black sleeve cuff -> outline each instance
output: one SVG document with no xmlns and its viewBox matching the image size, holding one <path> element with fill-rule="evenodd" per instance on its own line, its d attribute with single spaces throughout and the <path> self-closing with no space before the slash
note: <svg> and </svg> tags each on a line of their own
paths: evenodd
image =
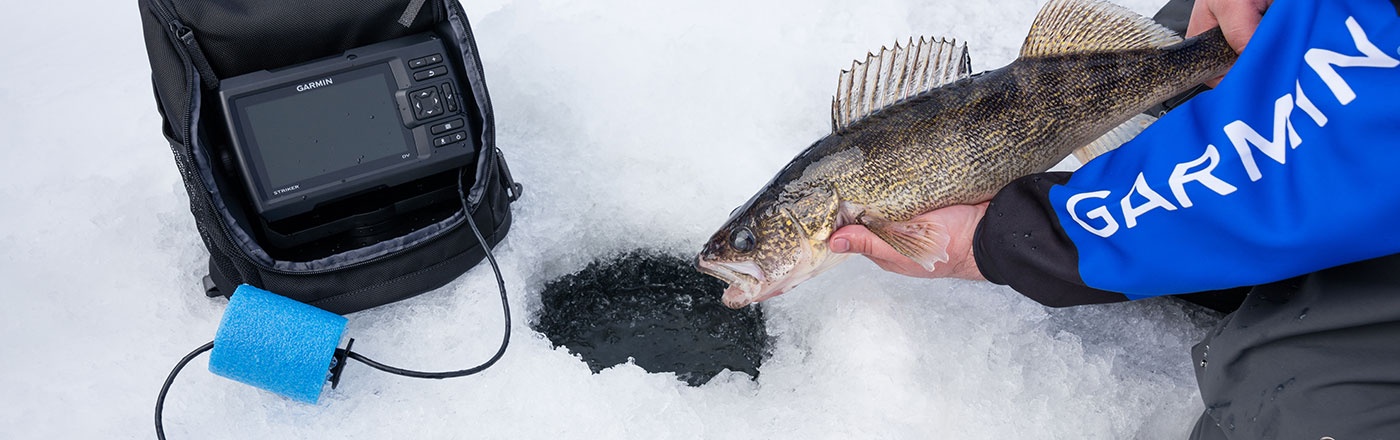
<svg viewBox="0 0 1400 440">
<path fill-rule="evenodd" d="M 973 254 L 981 273 L 990 282 L 1009 286 L 1018 292 L 1046 306 L 1057 307 L 1127 301 L 1124 295 L 1087 286 L 1079 275 L 1077 248 L 1061 228 L 1056 214 L 1049 202 L 1048 191 L 1052 186 L 1066 182 L 1072 174 L 1065 172 L 1032 175 L 1016 180 L 1001 190 L 991 201 L 984 217 L 977 227 L 973 242 Z"/>
</svg>

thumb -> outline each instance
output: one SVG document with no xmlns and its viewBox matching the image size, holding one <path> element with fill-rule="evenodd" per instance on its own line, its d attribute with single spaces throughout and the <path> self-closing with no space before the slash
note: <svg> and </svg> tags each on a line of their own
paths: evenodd
<svg viewBox="0 0 1400 440">
<path fill-rule="evenodd" d="M 879 239 L 866 228 L 860 225 L 848 225 L 836 231 L 831 237 L 829 247 L 832 252 L 837 253 L 850 253 L 869 254 L 875 250 L 875 242 Z"/>
</svg>

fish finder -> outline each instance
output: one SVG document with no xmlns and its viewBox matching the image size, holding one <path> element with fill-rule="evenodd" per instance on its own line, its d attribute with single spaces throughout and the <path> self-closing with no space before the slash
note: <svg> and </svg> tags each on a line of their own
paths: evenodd
<svg viewBox="0 0 1400 440">
<path fill-rule="evenodd" d="M 237 162 L 256 212 L 270 223 L 313 211 L 317 206 L 375 189 L 400 185 L 472 163 L 477 151 L 471 116 L 463 106 L 463 88 L 441 40 L 430 32 L 352 49 L 342 54 L 275 70 L 253 72 L 223 80 L 220 84 L 219 98 Z"/>
</svg>

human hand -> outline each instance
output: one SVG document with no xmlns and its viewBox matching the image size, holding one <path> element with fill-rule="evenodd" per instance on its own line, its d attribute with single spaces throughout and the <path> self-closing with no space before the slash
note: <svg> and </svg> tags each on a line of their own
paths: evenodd
<svg viewBox="0 0 1400 440">
<path fill-rule="evenodd" d="M 987 208 L 987 202 L 975 205 L 954 205 L 919 215 L 913 220 L 932 221 L 944 224 L 951 235 L 947 250 L 949 261 L 936 264 L 933 271 L 926 270 L 920 265 L 897 251 L 862 225 L 848 225 L 837 230 L 828 240 L 828 248 L 834 253 L 858 253 L 865 256 L 887 271 L 914 277 L 933 278 L 956 278 L 974 280 L 985 280 L 977 266 L 971 250 L 974 233 Z"/>
<path fill-rule="evenodd" d="M 1189 37 L 1197 35 L 1218 26 L 1233 49 L 1238 53 L 1242 53 L 1272 0 L 1197 0 L 1194 5 L 1185 36 Z M 1224 76 L 1209 80 L 1206 84 L 1214 88 Z"/>
</svg>

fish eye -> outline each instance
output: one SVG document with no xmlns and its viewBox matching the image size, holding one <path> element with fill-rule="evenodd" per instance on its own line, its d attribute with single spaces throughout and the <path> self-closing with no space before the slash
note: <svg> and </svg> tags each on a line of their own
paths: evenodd
<svg viewBox="0 0 1400 440">
<path fill-rule="evenodd" d="M 734 230 L 730 235 L 730 246 L 734 249 L 740 252 L 748 252 L 754 249 L 755 241 L 755 236 L 747 227 Z"/>
</svg>

